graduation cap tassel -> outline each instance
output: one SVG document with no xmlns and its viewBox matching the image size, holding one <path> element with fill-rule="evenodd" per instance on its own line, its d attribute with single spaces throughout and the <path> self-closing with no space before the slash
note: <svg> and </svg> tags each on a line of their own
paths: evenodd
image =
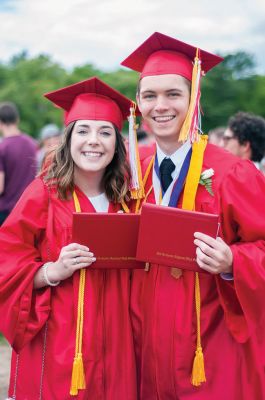
<svg viewBox="0 0 265 400">
<path fill-rule="evenodd" d="M 78 306 L 77 319 L 76 336 L 75 353 L 72 371 L 72 377 L 71 382 L 70 395 L 74 396 L 78 395 L 78 390 L 86 388 L 84 368 L 83 362 L 82 351 L 83 328 L 84 318 L 84 296 L 85 286 L 86 270 L 81 268 L 80 273 L 79 285 L 78 296 Z M 76 212 L 81 212 L 80 205 L 76 194 L 74 190 L 73 195 Z"/>
<path fill-rule="evenodd" d="M 185 120 L 183 124 L 180 132 L 179 141 L 185 141 L 189 138 L 192 144 L 193 143 L 198 140 L 199 133 L 200 127 L 199 128 L 200 120 L 200 91 L 201 69 L 201 62 L 199 58 L 199 49 L 197 49 L 192 72 L 191 91 L 190 102 L 187 114 Z"/>
<path fill-rule="evenodd" d="M 128 117 L 129 125 L 129 160 L 130 162 L 131 174 L 130 191 L 132 199 L 141 199 L 145 196 L 141 170 L 139 154 L 137 139 L 136 126 L 136 117 L 135 113 L 136 105 L 133 101 L 130 111 L 130 116 Z"/>
</svg>

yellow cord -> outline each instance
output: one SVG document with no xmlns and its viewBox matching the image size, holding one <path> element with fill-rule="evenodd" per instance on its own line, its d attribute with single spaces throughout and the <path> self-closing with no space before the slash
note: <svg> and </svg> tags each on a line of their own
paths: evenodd
<svg viewBox="0 0 265 400">
<path fill-rule="evenodd" d="M 194 142 L 192 145 L 192 155 L 185 186 L 184 190 L 182 208 L 188 210 L 195 210 L 195 199 L 201 173 L 204 153 L 207 143 L 208 135 L 200 135 L 198 142 Z M 200 294 L 199 275 L 200 274 L 196 273 L 195 280 L 195 301 L 197 325 L 197 343 L 191 378 L 191 382 L 194 386 L 198 386 L 202 383 L 206 381 L 204 363 L 204 358 L 202 350 L 201 341 L 200 312 L 201 303 L 200 302 Z"/>
<path fill-rule="evenodd" d="M 75 354 L 73 363 L 71 384 L 70 395 L 74 396 L 78 395 L 78 390 L 86 388 L 84 368 L 83 362 L 82 349 L 83 332 L 84 316 L 84 296 L 85 286 L 86 270 L 81 268 L 80 273 L 79 285 L 78 298 L 78 309 L 77 318 L 76 335 Z M 75 191 L 74 190 L 73 196 L 75 207 L 75 212 L 81 212 L 81 209 L 79 201 Z"/>
<path fill-rule="evenodd" d="M 155 154 L 151 159 L 146 171 L 145 174 L 143 181 L 143 186 L 145 191 L 145 186 L 149 175 L 154 163 L 155 158 Z M 141 200 L 137 198 L 136 205 L 135 213 L 139 213 L 141 210 L 140 205 L 141 207 Z M 145 203 L 147 198 L 149 195 L 152 189 L 152 186 L 150 187 L 146 195 L 144 196 L 143 203 Z"/>
<path fill-rule="evenodd" d="M 200 319 L 200 309 L 201 305 L 200 292 L 199 275 L 196 271 L 195 278 L 195 304 L 196 308 L 197 328 L 197 344 L 193 366 L 191 380 L 192 385 L 196 386 L 200 386 L 202 382 L 206 382 L 205 370 L 204 365 L 204 357 L 201 344 L 201 340 Z"/>
</svg>

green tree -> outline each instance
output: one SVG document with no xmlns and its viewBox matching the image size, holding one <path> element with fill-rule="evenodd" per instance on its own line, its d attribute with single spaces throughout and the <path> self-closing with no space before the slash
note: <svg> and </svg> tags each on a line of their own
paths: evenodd
<svg viewBox="0 0 265 400">
<path fill-rule="evenodd" d="M 5 77 L 5 83 L 1 86 L 0 97 L 0 101 L 11 101 L 17 104 L 20 112 L 21 121 L 20 125 L 21 129 L 33 136 L 37 137 L 42 126 L 47 123 L 52 122 L 62 124 L 61 117 L 58 112 L 51 103 L 46 100 L 43 96 L 44 93 L 64 85 L 66 80 L 66 72 L 60 65 L 52 62 L 49 56 L 43 55 L 30 59 L 25 51 L 11 59 L 10 63 L 6 66 L 4 75 Z M 0 80 L 2 75 L 0 71 Z"/>
<path fill-rule="evenodd" d="M 203 80 L 202 87 L 202 95 L 203 123 L 203 129 L 205 132 L 217 126 L 226 125 L 229 117 L 238 111 L 250 111 L 264 116 L 264 111 L 258 105 L 262 97 L 264 100 L 265 92 L 265 87 L 258 87 L 259 83 L 264 82 L 264 77 L 255 76 L 255 63 L 253 57 L 249 54 L 243 52 L 239 52 L 235 54 L 227 55 L 222 63 L 209 72 Z"/>
</svg>

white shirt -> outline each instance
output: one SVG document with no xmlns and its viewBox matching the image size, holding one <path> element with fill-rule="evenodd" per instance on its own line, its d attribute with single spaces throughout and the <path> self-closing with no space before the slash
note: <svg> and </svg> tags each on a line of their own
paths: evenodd
<svg viewBox="0 0 265 400">
<path fill-rule="evenodd" d="M 88 197 L 88 198 L 94 207 L 97 213 L 98 212 L 108 212 L 109 205 L 109 201 L 105 193 L 100 194 L 100 195 L 92 197 Z"/>
<path fill-rule="evenodd" d="M 171 159 L 175 166 L 175 170 L 171 173 L 173 180 L 164 195 L 161 204 L 167 206 L 169 203 L 172 190 L 177 179 L 186 156 L 191 147 L 191 142 L 187 141 L 179 148 L 169 157 L 168 155 L 164 154 L 157 144 L 157 156 L 159 168 L 161 163 L 165 157 Z M 155 194 L 156 204 L 159 204 L 159 200 L 161 188 L 160 181 L 156 174 L 154 167 L 153 170 L 153 182 L 154 190 Z"/>
</svg>

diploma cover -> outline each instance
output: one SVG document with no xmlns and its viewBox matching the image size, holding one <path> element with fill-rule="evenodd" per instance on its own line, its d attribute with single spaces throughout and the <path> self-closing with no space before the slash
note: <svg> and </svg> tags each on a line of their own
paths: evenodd
<svg viewBox="0 0 265 400">
<path fill-rule="evenodd" d="M 161 265 L 200 272 L 205 272 L 200 268 L 196 262 L 196 247 L 194 243 L 194 232 L 201 232 L 216 238 L 219 226 L 218 221 L 218 215 L 199 212 L 192 212 L 176 208 L 161 206 L 150 204 L 144 204 L 142 208 L 139 230 L 136 258 L 142 261 L 156 263 Z"/>
<path fill-rule="evenodd" d="M 135 214 L 115 213 L 73 213 L 73 223 L 72 238 L 74 242 L 85 245 L 94 253 L 96 260 L 89 268 L 104 268 L 108 269 L 133 268 L 144 268 L 144 263 L 136 260 L 136 252 L 140 215 Z"/>
</svg>

